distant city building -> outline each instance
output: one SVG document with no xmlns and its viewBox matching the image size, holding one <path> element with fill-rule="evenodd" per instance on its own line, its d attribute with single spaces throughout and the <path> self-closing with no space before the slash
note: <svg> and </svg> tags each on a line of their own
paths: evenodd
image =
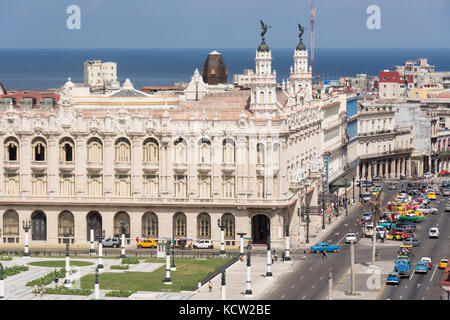
<svg viewBox="0 0 450 320">
<path fill-rule="evenodd" d="M 117 64 L 114 62 L 103 62 L 100 60 L 89 60 L 84 62 L 84 83 L 88 85 L 92 88 L 111 87 L 118 87 L 117 74 Z"/>
<path fill-rule="evenodd" d="M 414 87 L 414 75 L 401 74 L 397 71 L 384 70 L 384 71 L 379 72 L 379 97 L 382 99 L 397 99 L 404 98 L 408 97 L 409 93 L 409 89 Z"/>
<path fill-rule="evenodd" d="M 233 77 L 233 84 L 235 87 L 239 87 L 248 88 L 250 87 L 252 77 L 254 77 L 254 71 L 251 69 L 244 69 L 244 70 L 243 74 L 234 74 Z"/>
</svg>

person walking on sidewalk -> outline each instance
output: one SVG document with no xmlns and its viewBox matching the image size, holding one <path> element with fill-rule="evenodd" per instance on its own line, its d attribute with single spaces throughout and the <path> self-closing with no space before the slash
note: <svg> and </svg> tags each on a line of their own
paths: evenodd
<svg viewBox="0 0 450 320">
<path fill-rule="evenodd" d="M 212 292 L 213 286 L 211 280 L 210 280 L 208 284 L 209 292 Z"/>
</svg>

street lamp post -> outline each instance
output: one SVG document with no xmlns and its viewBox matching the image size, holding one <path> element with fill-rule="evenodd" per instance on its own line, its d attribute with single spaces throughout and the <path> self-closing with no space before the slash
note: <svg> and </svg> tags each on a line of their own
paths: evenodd
<svg viewBox="0 0 450 320">
<path fill-rule="evenodd" d="M 28 245 L 29 241 L 28 230 L 29 232 L 30 226 L 30 221 L 28 220 L 24 221 L 23 222 L 23 228 L 25 232 L 25 239 L 24 248 L 24 252 L 23 256 L 28 258 L 30 256 L 29 251 Z"/>
<path fill-rule="evenodd" d="M 353 204 L 355 201 L 355 177 L 353 177 L 353 186 L 352 184 L 353 192 Z"/>
<path fill-rule="evenodd" d="M 285 255 L 284 262 L 291 263 L 290 250 L 290 243 L 289 228 L 289 224 L 287 224 L 286 229 L 286 244 Z"/>
<path fill-rule="evenodd" d="M 170 269 L 170 271 L 176 271 L 175 259 L 174 244 L 174 240 L 172 237 L 172 263 Z"/>
<path fill-rule="evenodd" d="M 100 295 L 99 288 L 99 271 L 98 266 L 95 271 L 95 299 L 99 299 Z"/>
<path fill-rule="evenodd" d="M 338 218 L 339 215 L 339 198 L 338 193 L 337 191 L 336 198 L 336 212 Z"/>
<path fill-rule="evenodd" d="M 348 179 L 344 178 L 345 190 L 344 203 L 345 209 L 345 213 L 346 217 L 348 215 L 347 200 L 347 180 Z"/>
<path fill-rule="evenodd" d="M 226 271 L 224 270 L 222 271 L 221 284 L 221 300 L 226 300 Z"/>
<path fill-rule="evenodd" d="M 268 236 L 267 239 L 267 267 L 266 278 L 272 278 L 271 265 L 271 251 L 270 240 L 270 236 Z"/>
<path fill-rule="evenodd" d="M 217 221 L 219 227 L 221 231 L 221 244 L 220 255 L 225 255 L 224 242 L 224 230 L 226 226 L 219 218 Z"/>
<path fill-rule="evenodd" d="M 102 256 L 103 246 L 102 242 L 104 237 L 105 237 L 105 231 L 103 230 L 99 238 L 98 251 L 98 264 L 97 268 L 100 273 L 103 272 L 104 268 L 102 260 Z"/>
<path fill-rule="evenodd" d="M 73 286 L 72 285 L 70 278 L 70 258 L 69 245 L 67 242 L 66 246 L 66 250 L 65 265 L 65 277 L 64 286 L 69 288 Z"/>
<path fill-rule="evenodd" d="M 251 253 L 249 249 L 247 252 L 247 272 L 246 287 L 245 296 L 250 297 L 252 296 L 251 283 Z"/>
<path fill-rule="evenodd" d="M 332 286 L 333 281 L 332 274 L 330 271 L 329 276 L 329 300 L 333 300 L 332 294 L 332 290 L 333 284 Z"/>
<path fill-rule="evenodd" d="M 125 223 L 124 221 L 120 221 L 121 237 L 121 252 L 120 259 L 126 258 L 125 251 L 125 231 L 126 233 Z"/>
<path fill-rule="evenodd" d="M 306 224 L 307 226 L 306 239 L 305 243 L 308 244 L 309 244 L 309 226 L 311 221 L 310 218 L 310 208 L 308 202 L 306 205 Z"/>
<path fill-rule="evenodd" d="M 88 225 L 90 229 L 90 246 L 89 255 L 93 255 L 95 254 L 94 243 L 94 231 L 95 223 L 93 218 L 88 218 Z"/>
<path fill-rule="evenodd" d="M 164 284 L 169 285 L 173 284 L 172 283 L 170 275 L 170 243 L 168 243 L 166 249 L 166 276 L 164 280 Z"/>
<path fill-rule="evenodd" d="M 4 300 L 5 293 L 4 292 L 4 280 L 3 273 L 4 271 L 2 263 L 0 263 L 0 300 Z"/>
<path fill-rule="evenodd" d="M 238 233 L 238 234 L 240 237 L 240 256 L 243 256 L 244 254 L 244 238 L 243 238 L 246 233 Z"/>
</svg>

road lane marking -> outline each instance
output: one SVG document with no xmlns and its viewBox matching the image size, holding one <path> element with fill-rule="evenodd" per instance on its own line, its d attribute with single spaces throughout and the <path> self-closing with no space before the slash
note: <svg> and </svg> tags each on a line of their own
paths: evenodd
<svg viewBox="0 0 450 320">
<path fill-rule="evenodd" d="M 320 279 L 321 281 L 323 278 L 323 276 L 321 276 Z"/>
<path fill-rule="evenodd" d="M 304 299 L 305 299 L 306 295 L 301 298 Z"/>
<path fill-rule="evenodd" d="M 312 267 L 310 267 L 309 270 L 312 270 Z"/>
<path fill-rule="evenodd" d="M 304 275 L 303 275 L 299 278 L 302 279 L 303 279 Z"/>
<path fill-rule="evenodd" d="M 415 269 L 409 279 L 410 281 L 412 279 L 415 273 Z"/>
<path fill-rule="evenodd" d="M 405 285 L 405 289 L 407 289 L 407 285 Z"/>
<path fill-rule="evenodd" d="M 338 242 L 337 244 L 339 244 L 346 236 L 345 234 Z"/>
<path fill-rule="evenodd" d="M 419 288 L 421 284 L 419 282 L 417 285 L 417 288 Z"/>
<path fill-rule="evenodd" d="M 295 287 L 295 284 L 291 286 L 291 289 Z"/>
<path fill-rule="evenodd" d="M 285 295 L 284 293 L 281 297 L 282 300 L 285 296 Z"/>
<path fill-rule="evenodd" d="M 401 295 L 399 299 L 402 299 L 403 295 L 402 297 Z"/>
<path fill-rule="evenodd" d="M 312 287 L 312 289 L 315 288 L 315 283 Z"/>
<path fill-rule="evenodd" d="M 437 265 L 436 265 L 431 278 L 430 281 L 431 282 L 432 281 L 437 268 Z"/>
</svg>

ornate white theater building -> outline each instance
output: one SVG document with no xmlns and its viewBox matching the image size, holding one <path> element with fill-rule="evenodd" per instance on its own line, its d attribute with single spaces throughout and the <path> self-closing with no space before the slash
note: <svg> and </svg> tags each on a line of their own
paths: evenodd
<svg viewBox="0 0 450 320">
<path fill-rule="evenodd" d="M 294 64 L 289 79 L 280 86 L 276 82 L 276 71 L 271 69 L 271 52 L 263 40 L 256 53 L 256 67 L 251 79 L 250 90 L 225 90 L 224 84 L 208 84 L 208 72 L 212 77 L 219 72 L 212 62 L 202 76 L 196 70 L 184 94 L 162 95 L 145 93 L 134 88 L 128 78 L 120 88 L 101 92 L 90 91 L 88 86 L 67 81 L 59 90 L 60 98 L 55 107 L 37 107 L 4 106 L 0 111 L 1 168 L 0 205 L 1 244 L 24 243 L 23 221 L 30 221 L 31 245 L 68 243 L 85 246 L 90 240 L 88 222 L 93 218 L 96 239 L 103 229 L 107 237 L 120 235 L 120 221 L 125 222 L 127 245 L 136 246 L 136 236 L 158 239 L 169 237 L 194 239 L 212 239 L 217 247 L 220 243 L 220 229 L 216 221 L 220 218 L 225 225 L 226 246 L 239 246 L 239 233 L 243 232 L 256 243 L 265 243 L 268 235 L 275 246 L 282 246 L 288 225 L 293 245 L 305 241 L 305 224 L 298 215 L 300 206 L 306 203 L 317 207 L 317 194 L 322 191 L 324 175 L 323 154 L 327 145 L 334 148 L 330 171 L 344 168 L 345 156 L 341 142 L 346 133 L 339 116 L 345 108 L 346 93 L 313 98 L 311 69 L 308 65 L 308 52 L 301 41 L 294 51 Z M 311 216 L 311 235 L 321 224 L 321 216 Z M 327 112 L 338 120 L 325 121 L 326 132 L 321 129 Z"/>
</svg>

